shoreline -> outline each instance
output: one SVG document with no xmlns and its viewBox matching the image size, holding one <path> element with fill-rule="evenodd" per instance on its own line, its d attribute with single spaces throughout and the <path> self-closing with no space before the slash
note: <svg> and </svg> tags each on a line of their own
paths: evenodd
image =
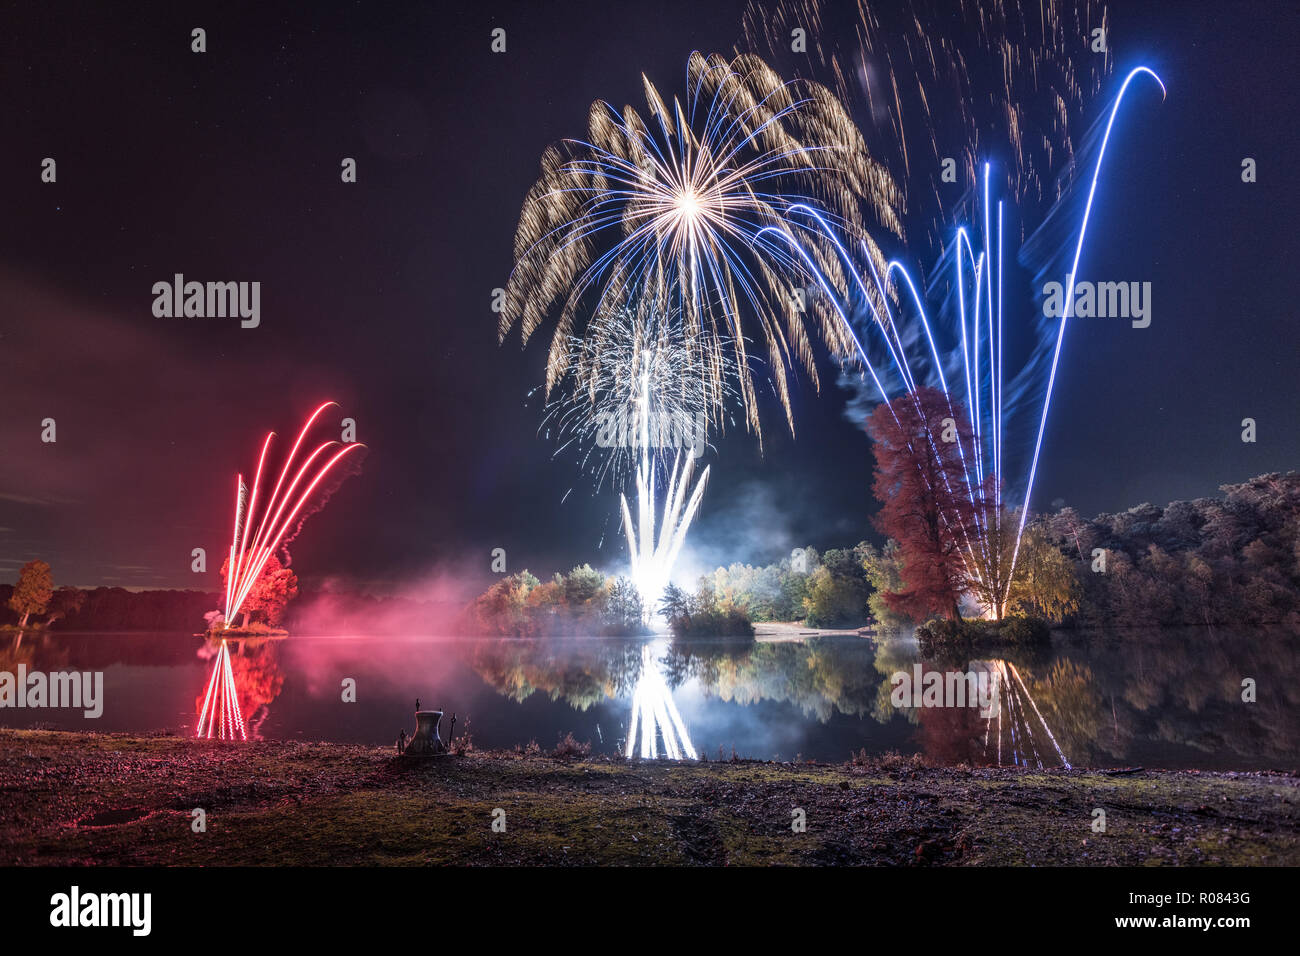
<svg viewBox="0 0 1300 956">
<path fill-rule="evenodd" d="M 441 758 L 398 757 L 389 747 L 269 741 L 234 744 L 177 737 L 0 729 L 0 864 L 7 865 L 1017 865 L 1300 865 L 1300 779 L 1292 772 L 1114 771 L 928 767 L 910 758 L 887 757 L 861 764 L 778 763 L 747 760 L 687 763 L 483 751 Z M 193 809 L 204 809 L 207 832 L 192 832 Z M 1106 811 L 1106 833 L 1091 830 L 1096 808 Z M 506 832 L 493 832 L 493 810 L 504 810 Z M 794 811 L 802 809 L 806 831 L 792 829 Z"/>
</svg>

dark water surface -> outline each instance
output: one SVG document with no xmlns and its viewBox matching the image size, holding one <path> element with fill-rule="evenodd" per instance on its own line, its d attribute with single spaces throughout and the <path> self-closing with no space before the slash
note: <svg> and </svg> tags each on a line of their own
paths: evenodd
<svg viewBox="0 0 1300 956">
<path fill-rule="evenodd" d="M 391 745 L 403 726 L 410 732 L 415 701 L 458 714 L 456 736 L 468 733 L 478 748 L 503 749 L 535 743 L 549 751 L 565 733 L 610 755 L 624 750 L 629 729 L 635 729 L 633 750 L 783 759 L 847 760 L 853 752 L 921 754 L 938 764 L 1010 764 L 1221 769 L 1295 769 L 1300 751 L 1300 665 L 1294 638 L 1280 633 L 1190 629 L 1059 635 L 1042 651 L 1005 651 L 1006 657 L 954 662 L 921 661 L 913 641 L 882 643 L 847 635 L 738 646 L 719 641 L 676 647 L 667 639 L 528 640 L 294 636 L 283 640 L 231 642 L 232 671 L 250 737 Z M 102 671 L 103 716 L 91 720 L 75 709 L 0 709 L 0 726 L 116 732 L 193 734 L 216 656 L 204 639 L 182 634 L 28 634 L 0 636 L 0 672 Z M 969 671 L 997 677 L 997 716 L 982 716 L 977 703 L 902 708 L 891 703 L 891 675 L 920 673 Z M 1256 681 L 1256 701 L 1242 701 L 1242 681 Z M 344 681 L 355 680 L 356 702 L 344 702 Z"/>
</svg>

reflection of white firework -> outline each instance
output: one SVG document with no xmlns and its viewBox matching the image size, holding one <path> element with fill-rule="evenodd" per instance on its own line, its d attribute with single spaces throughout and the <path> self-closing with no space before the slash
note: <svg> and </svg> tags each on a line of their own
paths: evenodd
<svg viewBox="0 0 1300 956">
<path fill-rule="evenodd" d="M 690 740 L 686 726 L 672 698 L 670 690 L 649 645 L 643 649 L 641 674 L 633 692 L 632 709 L 625 747 L 625 757 L 630 758 L 637 754 L 636 743 L 639 732 L 640 738 L 639 755 L 645 759 L 656 759 L 659 755 L 658 740 L 662 737 L 664 755 L 671 760 L 698 759 L 698 755 Z"/>
</svg>

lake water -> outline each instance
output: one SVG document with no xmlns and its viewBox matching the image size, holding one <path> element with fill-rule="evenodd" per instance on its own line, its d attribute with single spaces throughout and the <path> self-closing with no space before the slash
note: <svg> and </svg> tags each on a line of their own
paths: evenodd
<svg viewBox="0 0 1300 956">
<path fill-rule="evenodd" d="M 1300 748 L 1300 669 L 1293 636 L 1190 629 L 1055 635 L 1050 648 L 963 663 L 922 661 L 913 641 L 883 643 L 848 635 L 738 646 L 720 641 L 677 647 L 667 639 L 522 640 L 296 636 L 274 641 L 231 643 L 231 672 L 251 737 L 392 745 L 400 728 L 412 731 L 415 700 L 449 715 L 457 714 L 456 737 L 468 733 L 477 748 L 507 749 L 533 742 L 550 751 L 566 733 L 600 753 L 623 753 L 630 730 L 635 753 L 842 761 L 855 752 L 921 754 L 936 764 L 1008 764 L 1221 769 L 1295 769 Z M 73 709 L 0 709 L 0 725 L 109 732 L 194 734 L 217 654 L 202 638 L 178 634 L 28 634 L 0 636 L 0 672 L 102 671 L 103 715 L 94 720 Z M 896 707 L 891 701 L 891 677 L 899 672 L 922 677 L 969 671 L 991 691 L 988 699 L 929 701 L 942 706 Z M 1255 702 L 1242 701 L 1245 679 L 1255 680 Z M 348 681 L 355 682 L 355 701 L 344 701 Z"/>
</svg>

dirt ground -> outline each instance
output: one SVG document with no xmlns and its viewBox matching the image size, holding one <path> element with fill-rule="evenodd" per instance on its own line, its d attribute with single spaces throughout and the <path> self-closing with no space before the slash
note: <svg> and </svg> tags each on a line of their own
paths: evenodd
<svg viewBox="0 0 1300 956">
<path fill-rule="evenodd" d="M 287 742 L 216 743 L 185 738 L 0 730 L 0 863 L 7 865 L 389 865 L 925 865 L 1300 864 L 1300 786 L 1294 774 L 931 768 L 898 757 L 867 765 L 784 764 L 747 761 L 683 763 L 521 753 L 480 753 L 432 758 L 400 757 L 385 748 Z M 1105 810 L 1105 832 L 1093 832 L 1095 809 Z M 196 832 L 196 809 L 202 810 L 206 831 Z"/>
</svg>

